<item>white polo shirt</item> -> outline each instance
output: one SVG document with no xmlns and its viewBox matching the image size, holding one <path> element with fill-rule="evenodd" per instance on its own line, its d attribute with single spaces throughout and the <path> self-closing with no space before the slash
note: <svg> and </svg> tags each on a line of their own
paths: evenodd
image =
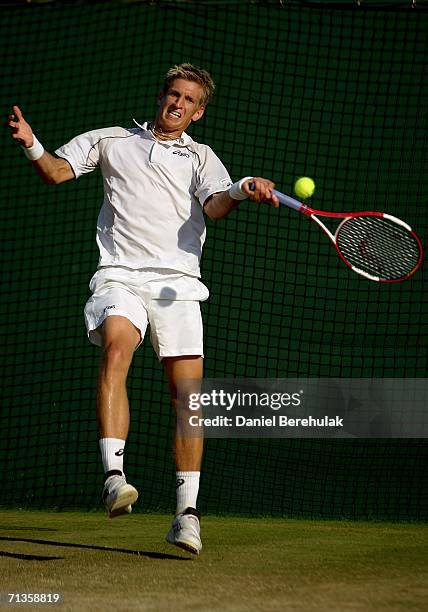
<svg viewBox="0 0 428 612">
<path fill-rule="evenodd" d="M 180 271 L 193 276 L 200 276 L 200 260 L 206 231 L 202 205 L 211 194 L 227 190 L 231 184 L 230 176 L 220 160 L 208 146 L 194 142 L 192 138 L 184 132 L 179 139 L 171 141 L 157 141 L 146 123 L 137 128 L 114 127 L 94 130 L 78 136 L 54 152 L 70 163 L 76 178 L 100 166 L 104 185 L 104 199 L 97 223 L 97 242 L 100 253 L 99 267 L 108 266 L 124 266 L 132 269 L 161 268 Z"/>
</svg>

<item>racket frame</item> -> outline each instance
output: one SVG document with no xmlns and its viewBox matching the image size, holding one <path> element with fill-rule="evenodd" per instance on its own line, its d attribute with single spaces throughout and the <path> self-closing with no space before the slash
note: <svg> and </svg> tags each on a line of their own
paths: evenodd
<svg viewBox="0 0 428 612">
<path fill-rule="evenodd" d="M 407 223 L 390 214 L 374 211 L 346 212 L 329 212 L 313 209 L 307 205 L 276 190 L 273 190 L 273 194 L 277 196 L 281 205 L 295 210 L 309 217 L 316 222 L 332 242 L 339 256 L 346 265 L 355 272 L 370 280 L 378 282 L 389 283 L 400 282 L 407 279 L 415 273 L 422 263 L 423 255 L 423 251 L 422 244 L 418 236 Z M 364 216 L 370 216 L 387 219 L 394 223 L 403 227 L 414 237 L 419 249 L 419 255 L 417 263 L 409 273 L 397 279 L 385 279 L 370 274 L 352 265 L 344 256 L 339 249 L 337 243 L 337 237 L 339 232 L 342 227 L 349 219 Z M 335 219 L 342 219 L 337 228 L 334 235 L 318 217 L 323 217 Z"/>
</svg>

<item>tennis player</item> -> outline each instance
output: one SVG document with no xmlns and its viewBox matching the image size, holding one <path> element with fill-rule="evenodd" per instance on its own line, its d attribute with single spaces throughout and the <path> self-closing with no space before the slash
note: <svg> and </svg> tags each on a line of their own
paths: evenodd
<svg viewBox="0 0 428 612">
<path fill-rule="evenodd" d="M 134 352 L 141 343 L 149 325 L 152 344 L 167 373 L 173 406 L 177 411 L 177 384 L 181 379 L 201 381 L 203 370 L 203 333 L 199 302 L 208 299 L 209 292 L 200 280 L 200 260 L 205 237 L 204 213 L 214 220 L 225 217 L 243 200 L 266 201 L 277 207 L 280 203 L 272 193 L 274 184 L 265 178 L 247 177 L 233 184 L 224 165 L 208 146 L 196 142 L 185 132 L 191 123 L 202 118 L 215 85 L 207 72 L 190 64 L 182 64 L 169 69 L 158 99 L 158 110 L 154 120 L 131 128 L 114 127 L 94 130 L 78 136 L 51 154 L 46 151 L 37 139 L 18 106 L 14 106 L 8 122 L 14 139 L 20 143 L 26 155 L 46 184 L 57 184 L 77 178 L 100 167 L 104 184 L 104 199 L 97 222 L 97 241 L 100 254 L 98 269 L 90 281 L 91 294 L 84 311 L 88 336 L 91 342 L 102 347 L 97 396 L 97 415 L 101 453 L 105 476 L 103 499 L 110 518 L 130 512 L 138 496 L 137 490 L 126 481 L 124 470 L 124 452 L 129 426 L 129 408 L 126 387 L 127 376 Z M 197 555 L 201 551 L 200 520 L 197 504 L 203 444 L 202 437 L 186 437 L 176 428 L 174 447 L 176 470 L 176 514 L 166 540 Z M 248 188 L 251 181 L 256 184 L 253 191 Z"/>
</svg>

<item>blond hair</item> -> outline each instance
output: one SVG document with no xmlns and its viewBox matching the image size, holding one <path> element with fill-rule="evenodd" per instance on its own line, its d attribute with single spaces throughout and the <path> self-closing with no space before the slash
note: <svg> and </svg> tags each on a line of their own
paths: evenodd
<svg viewBox="0 0 428 612">
<path fill-rule="evenodd" d="M 189 63 L 181 63 L 183 64 L 176 65 L 170 68 L 166 74 L 163 88 L 163 92 L 166 93 L 174 79 L 183 79 L 195 82 L 201 85 L 203 89 L 203 94 L 201 100 L 200 106 L 206 106 L 215 89 L 215 85 L 210 75 L 206 70 L 196 67 Z"/>
</svg>

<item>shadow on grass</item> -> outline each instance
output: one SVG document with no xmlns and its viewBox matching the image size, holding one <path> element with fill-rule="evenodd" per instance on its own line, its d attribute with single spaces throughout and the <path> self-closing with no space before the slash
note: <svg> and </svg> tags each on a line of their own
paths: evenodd
<svg viewBox="0 0 428 612">
<path fill-rule="evenodd" d="M 44 527 L 35 527 L 31 526 L 27 527 L 23 526 L 18 526 L 14 527 L 9 525 L 7 527 L 3 525 L 0 525 L 0 531 L 31 531 L 56 532 L 59 530 L 57 529 L 50 528 Z"/>
<path fill-rule="evenodd" d="M 44 556 L 38 555 L 34 555 L 18 553 L 13 553 L 2 551 L 0 551 L 0 557 L 5 557 L 29 561 L 40 561 L 61 560 L 65 557 Z"/>
<path fill-rule="evenodd" d="M 150 551 L 145 551 L 111 547 L 63 542 L 25 538 L 20 538 L 5 536 L 0 536 L 0 541 L 11 542 L 21 542 L 51 546 L 75 548 L 93 550 L 99 550 L 105 552 L 114 552 L 144 557 L 152 559 L 172 560 L 181 561 L 190 561 L 191 559 L 187 557 Z M 31 557 L 36 557 L 33 555 L 28 555 Z M 45 558 L 40 559 L 45 561 Z"/>
</svg>

